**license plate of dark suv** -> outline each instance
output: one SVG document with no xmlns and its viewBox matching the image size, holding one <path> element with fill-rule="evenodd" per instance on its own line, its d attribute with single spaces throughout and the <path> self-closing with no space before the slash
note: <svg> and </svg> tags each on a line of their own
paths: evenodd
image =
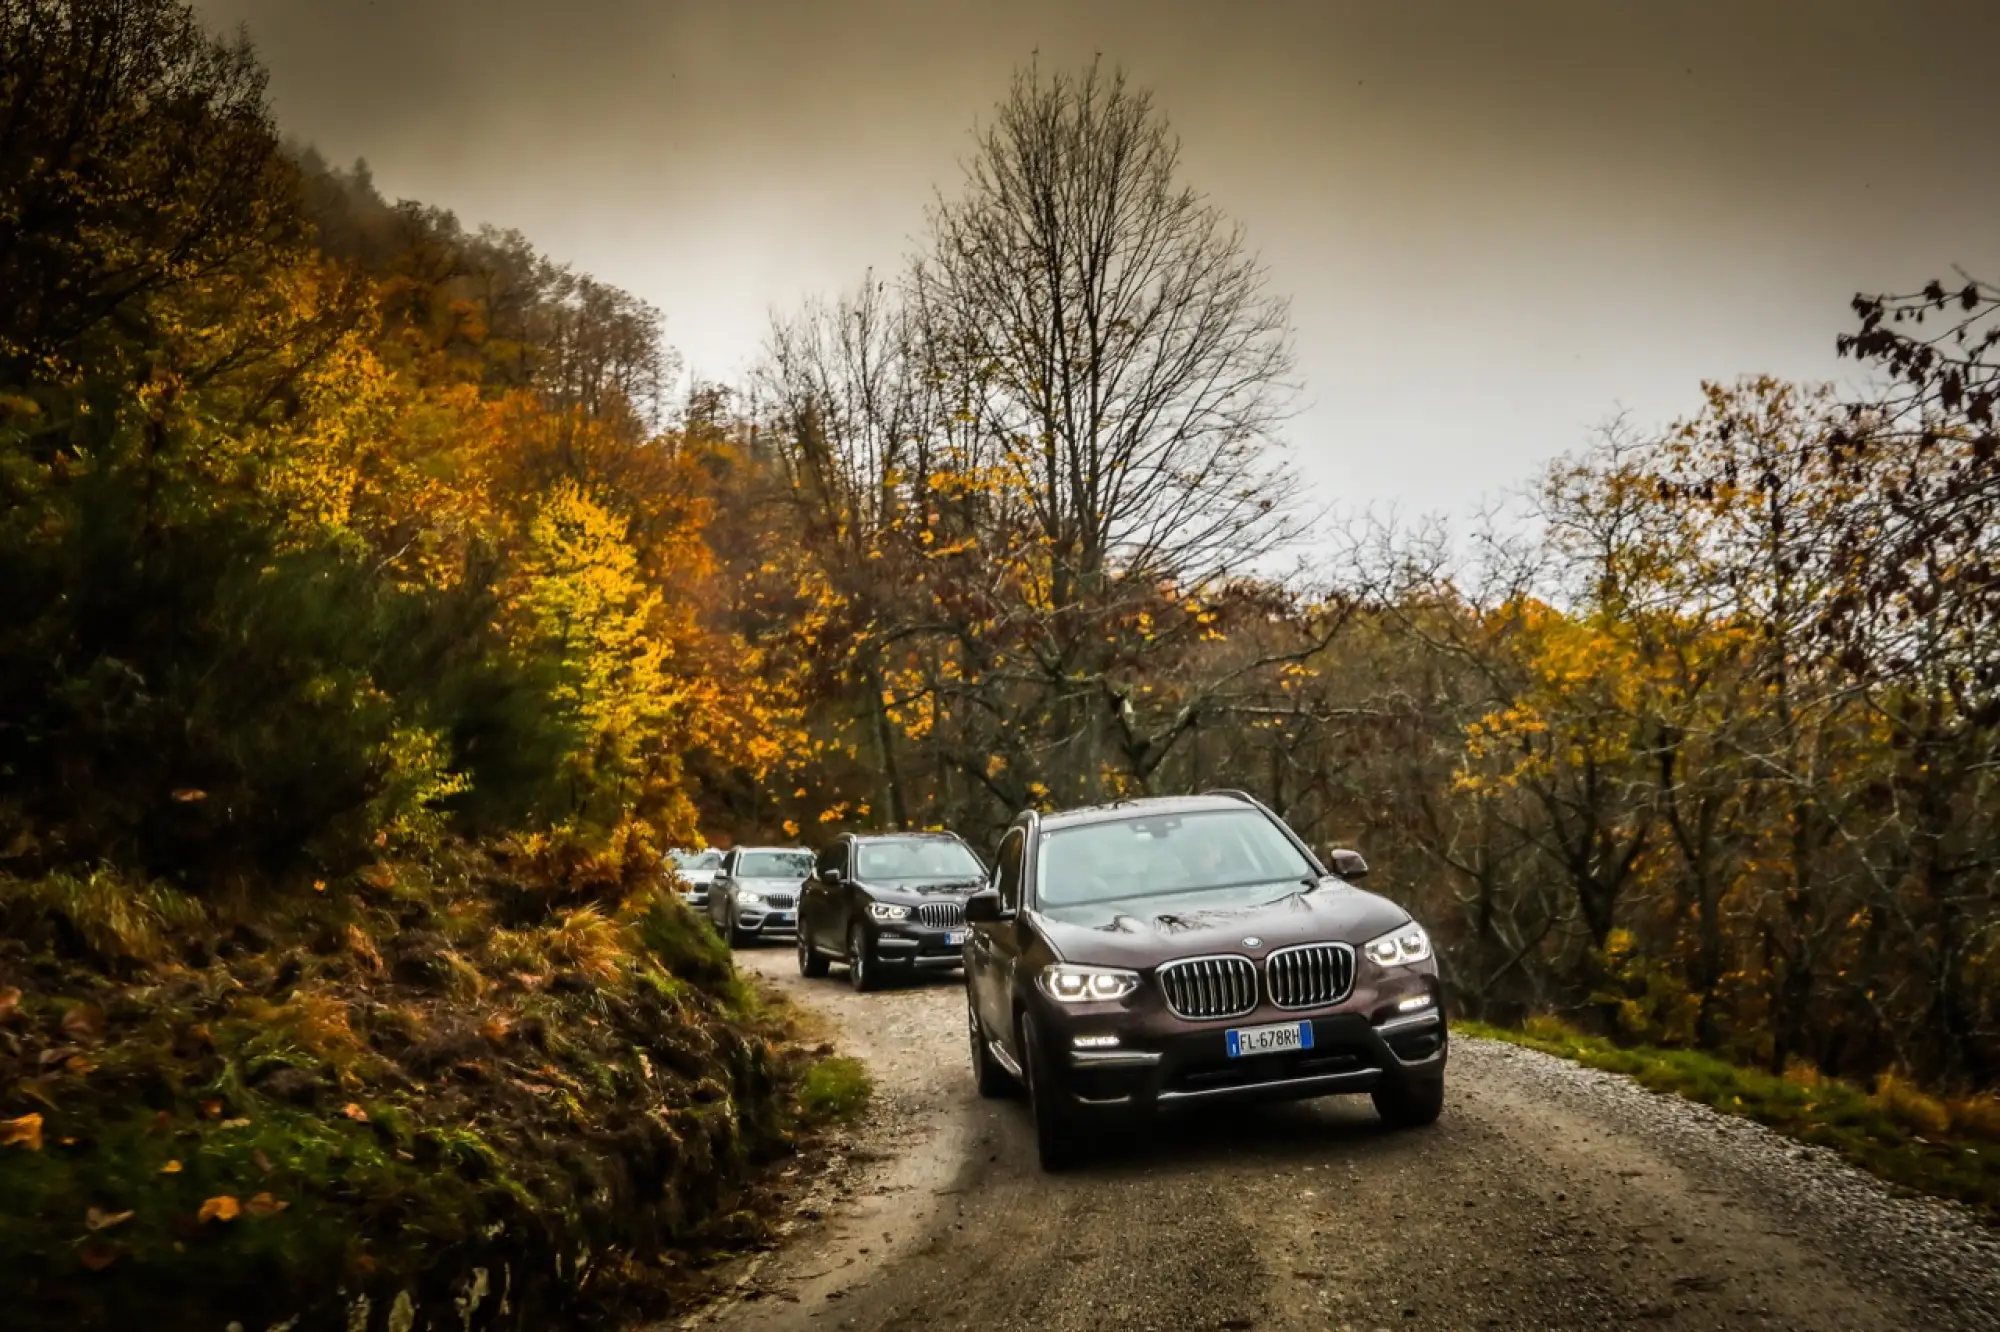
<svg viewBox="0 0 2000 1332">
<path fill-rule="evenodd" d="M 1225 1033 L 1229 1058 L 1233 1058 L 1259 1054 L 1292 1052 L 1311 1049 L 1313 1045 L 1313 1030 L 1311 1021 L 1295 1022 L 1229 1030 Z"/>
</svg>

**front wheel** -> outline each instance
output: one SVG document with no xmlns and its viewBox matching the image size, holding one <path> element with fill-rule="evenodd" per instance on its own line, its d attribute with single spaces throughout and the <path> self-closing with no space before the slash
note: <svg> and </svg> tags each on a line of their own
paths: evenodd
<svg viewBox="0 0 2000 1332">
<path fill-rule="evenodd" d="M 725 933 L 727 941 L 733 949 L 747 948 L 754 937 L 739 928 L 735 910 L 733 906 L 728 911 L 728 923 Z"/>
<path fill-rule="evenodd" d="M 801 921 L 797 941 L 797 959 L 799 972 L 803 977 L 815 979 L 828 975 L 829 965 L 828 960 L 815 951 L 809 942 L 808 937 L 803 921 Z"/>
<path fill-rule="evenodd" d="M 879 982 L 877 961 L 871 954 L 863 927 L 858 922 L 849 929 L 848 967 L 850 984 L 856 992 L 867 992 L 879 988 Z"/>
<path fill-rule="evenodd" d="M 1444 1078 L 1439 1077 L 1392 1081 L 1379 1086 L 1371 1095 L 1378 1114 L 1386 1126 L 1396 1129 L 1413 1128 L 1431 1125 L 1440 1117 L 1444 1102 Z"/>
</svg>

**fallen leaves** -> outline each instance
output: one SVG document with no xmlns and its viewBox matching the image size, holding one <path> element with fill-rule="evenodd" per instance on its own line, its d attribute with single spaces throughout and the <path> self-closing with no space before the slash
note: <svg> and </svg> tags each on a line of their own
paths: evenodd
<svg viewBox="0 0 2000 1332">
<path fill-rule="evenodd" d="M 12 1119 L 0 1120 L 0 1147 L 19 1146 L 35 1152 L 43 1151 L 43 1116 L 38 1113 L 31 1113 Z"/>
<path fill-rule="evenodd" d="M 260 1192 L 252 1197 L 245 1206 L 246 1213 L 253 1218 L 262 1219 L 277 1215 L 288 1207 L 289 1203 L 278 1199 L 268 1192 Z"/>
<path fill-rule="evenodd" d="M 351 1102 L 343 1107 L 342 1113 L 348 1118 L 358 1123 L 367 1123 L 371 1120 L 365 1109 L 357 1103 Z"/>
<path fill-rule="evenodd" d="M 135 1213 L 130 1210 L 115 1212 L 107 1212 L 92 1205 L 86 1210 L 85 1225 L 89 1231 L 96 1232 L 112 1228 L 132 1219 Z"/>
<path fill-rule="evenodd" d="M 178 803 L 197 803 L 207 799 L 207 793 L 202 790 L 191 788 L 182 788 L 171 791 L 171 798 Z"/>
<path fill-rule="evenodd" d="M 92 1239 L 83 1244 L 78 1251 L 79 1259 L 86 1268 L 92 1271 L 100 1272 L 105 1270 L 115 1263 L 120 1255 L 120 1250 L 115 1246 L 100 1240 Z"/>
<path fill-rule="evenodd" d="M 241 1213 L 242 1207 L 238 1199 L 231 1195 L 219 1195 L 207 1199 L 201 1206 L 198 1213 L 198 1222 L 205 1223 L 215 1219 L 224 1222 L 234 1221 Z"/>
<path fill-rule="evenodd" d="M 93 1044 L 102 1040 L 104 1032 L 104 1015 L 101 1009 L 89 1004 L 77 1004 L 68 1009 L 61 1020 L 61 1029 L 70 1039 L 87 1044 Z"/>
<path fill-rule="evenodd" d="M 18 987 L 0 987 L 0 1023 L 5 1023 L 11 1020 L 18 1010 L 22 992 Z"/>
<path fill-rule="evenodd" d="M 170 1159 L 160 1169 L 159 1174 L 174 1174 L 181 1173 L 184 1167 L 178 1159 Z"/>
</svg>

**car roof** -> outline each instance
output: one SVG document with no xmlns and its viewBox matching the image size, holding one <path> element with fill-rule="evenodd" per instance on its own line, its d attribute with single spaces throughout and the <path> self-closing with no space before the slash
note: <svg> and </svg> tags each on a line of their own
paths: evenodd
<svg viewBox="0 0 2000 1332">
<path fill-rule="evenodd" d="M 851 834 L 857 842 L 874 842 L 904 840 L 937 840 L 962 841 L 958 834 L 945 830 L 915 830 L 911 831 L 891 831 Z"/>
<path fill-rule="evenodd" d="M 1112 822 L 1152 814 L 1185 814 L 1252 809 L 1256 808 L 1246 798 L 1235 794 L 1213 793 L 1193 796 L 1146 797 L 1060 811 L 1042 815 L 1041 826 L 1046 830 Z"/>
<path fill-rule="evenodd" d="M 758 845 L 756 846 L 738 846 L 733 849 L 739 852 L 768 852 L 791 853 L 806 855 L 811 855 L 810 851 L 806 848 L 794 846 Z"/>
</svg>

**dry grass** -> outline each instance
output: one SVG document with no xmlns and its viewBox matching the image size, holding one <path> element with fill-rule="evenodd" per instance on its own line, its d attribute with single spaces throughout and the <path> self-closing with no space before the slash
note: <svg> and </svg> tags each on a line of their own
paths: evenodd
<svg viewBox="0 0 2000 1332">
<path fill-rule="evenodd" d="M 165 886 L 100 868 L 83 877 L 62 873 L 26 880 L 0 874 L 0 918 L 11 922 L 13 933 L 28 934 L 39 923 L 53 919 L 67 926 L 90 950 L 109 960 L 156 961 L 165 956 L 168 935 L 202 921 L 204 913 L 198 902 Z"/>
</svg>

